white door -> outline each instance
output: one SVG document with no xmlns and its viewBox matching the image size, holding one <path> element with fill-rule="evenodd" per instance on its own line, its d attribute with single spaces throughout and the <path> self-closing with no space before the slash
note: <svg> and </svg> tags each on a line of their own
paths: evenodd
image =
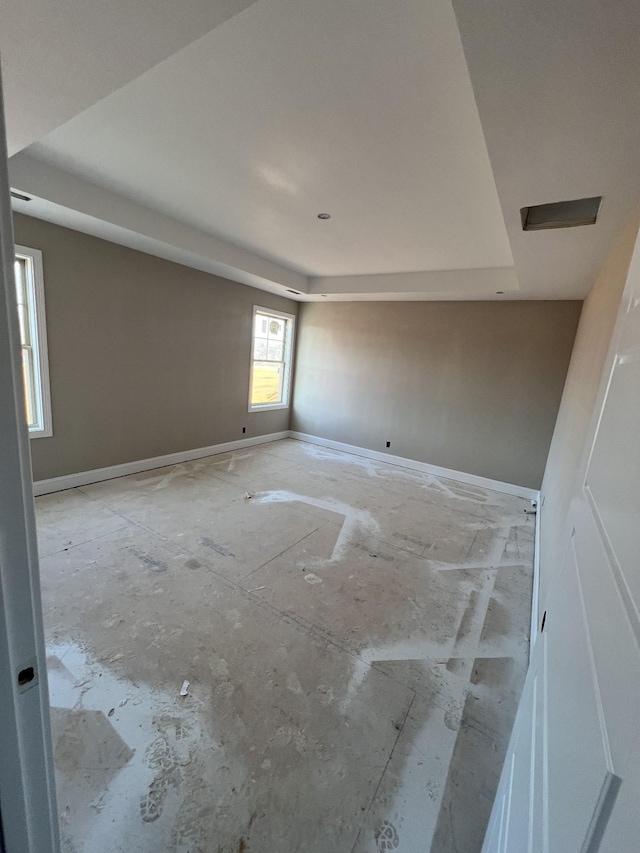
<svg viewBox="0 0 640 853">
<path fill-rule="evenodd" d="M 537 639 L 482 853 L 635 853 L 640 847 L 640 239 L 632 260 L 582 468 L 579 487 L 571 506 L 565 553 L 556 555 L 561 569 L 548 596 L 544 625 Z"/>
<path fill-rule="evenodd" d="M 0 818 L 0 849 L 5 853 L 56 853 L 59 849 L 53 771 L 45 658 L 40 597 L 28 433 L 26 424 L 14 276 L 14 251 L 2 101 L 0 89 Z"/>
</svg>

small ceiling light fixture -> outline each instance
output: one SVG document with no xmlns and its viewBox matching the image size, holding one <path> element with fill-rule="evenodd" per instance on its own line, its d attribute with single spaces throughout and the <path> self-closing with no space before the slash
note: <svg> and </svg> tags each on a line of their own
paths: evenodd
<svg viewBox="0 0 640 853">
<path fill-rule="evenodd" d="M 318 219 L 323 220 L 329 220 L 331 217 L 331 215 L 327 213 L 319 213 L 317 216 Z"/>
<path fill-rule="evenodd" d="M 520 211 L 523 231 L 564 228 L 591 224 L 595 224 L 602 201 L 602 196 L 523 207 Z"/>
</svg>

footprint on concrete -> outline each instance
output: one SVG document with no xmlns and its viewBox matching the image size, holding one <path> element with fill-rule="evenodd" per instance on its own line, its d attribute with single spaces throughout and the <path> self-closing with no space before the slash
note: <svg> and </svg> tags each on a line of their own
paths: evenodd
<svg viewBox="0 0 640 853">
<path fill-rule="evenodd" d="M 149 747 L 147 751 L 147 756 L 150 766 L 164 774 L 170 773 L 176 766 L 175 756 L 166 739 L 162 737 L 158 737 Z"/>
<path fill-rule="evenodd" d="M 190 795 L 183 800 L 171 830 L 170 841 L 172 851 L 188 851 L 188 853 L 210 853 L 212 846 L 208 839 L 209 835 L 215 835 L 214 814 L 211 804 L 211 795 L 209 789 L 200 776 L 191 775 L 189 779 L 189 787 Z M 237 853 L 235 847 L 232 853 Z"/>
<path fill-rule="evenodd" d="M 192 726 L 179 718 L 174 718 L 172 721 L 176 741 L 188 740 L 192 733 Z"/>
<path fill-rule="evenodd" d="M 149 788 L 148 792 L 140 799 L 140 811 L 142 820 L 147 823 L 157 820 L 162 813 L 169 786 L 176 782 L 174 778 L 178 765 L 172 749 L 163 737 L 159 737 L 148 747 L 147 756 L 150 767 L 157 771 L 156 775 Z"/>
<path fill-rule="evenodd" d="M 173 849 L 179 850 L 186 849 L 191 853 L 206 853 L 211 849 L 207 841 L 207 831 L 198 823 L 205 818 L 200 809 L 195 809 L 190 813 L 181 811 L 178 815 L 176 823 L 172 828 L 170 838 Z"/>
<path fill-rule="evenodd" d="M 167 715 L 163 715 L 155 718 L 155 724 L 160 732 L 160 739 L 170 740 L 173 738 L 178 741 L 188 738 L 192 731 L 191 725 L 180 717 Z"/>
<path fill-rule="evenodd" d="M 374 834 L 379 852 L 397 849 L 400 843 L 399 835 L 394 825 L 386 820 L 376 827 Z"/>
<path fill-rule="evenodd" d="M 140 807 L 141 817 L 144 822 L 150 823 L 156 820 L 161 816 L 168 787 L 168 782 L 166 778 L 154 779 L 147 794 L 142 797 L 140 801 Z"/>
</svg>

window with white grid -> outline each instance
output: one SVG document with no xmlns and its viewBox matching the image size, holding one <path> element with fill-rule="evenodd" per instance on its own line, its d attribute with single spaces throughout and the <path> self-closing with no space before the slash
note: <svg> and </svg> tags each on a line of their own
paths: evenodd
<svg viewBox="0 0 640 853">
<path fill-rule="evenodd" d="M 21 344 L 26 417 L 31 437 L 43 437 L 52 435 L 52 425 L 49 380 L 49 374 L 44 295 L 44 284 L 42 268 L 42 256 L 39 250 L 16 245 L 14 269 Z"/>
<path fill-rule="evenodd" d="M 289 407 L 291 369 L 293 346 L 294 320 L 293 315 L 254 306 L 250 391 L 249 411 Z"/>
</svg>

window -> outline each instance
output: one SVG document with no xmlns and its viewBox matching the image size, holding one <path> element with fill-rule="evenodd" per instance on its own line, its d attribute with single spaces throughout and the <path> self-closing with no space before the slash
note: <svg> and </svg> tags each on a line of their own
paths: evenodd
<svg viewBox="0 0 640 853">
<path fill-rule="evenodd" d="M 253 329 L 249 411 L 284 408 L 289 406 L 291 368 L 293 345 L 294 319 L 292 315 L 266 309 L 254 307 L 253 318 Z"/>
<path fill-rule="evenodd" d="M 42 255 L 40 251 L 20 246 L 15 246 L 15 277 L 22 355 L 26 414 L 30 436 L 35 437 L 52 436 L 52 431 L 46 327 L 42 265 Z"/>
</svg>

